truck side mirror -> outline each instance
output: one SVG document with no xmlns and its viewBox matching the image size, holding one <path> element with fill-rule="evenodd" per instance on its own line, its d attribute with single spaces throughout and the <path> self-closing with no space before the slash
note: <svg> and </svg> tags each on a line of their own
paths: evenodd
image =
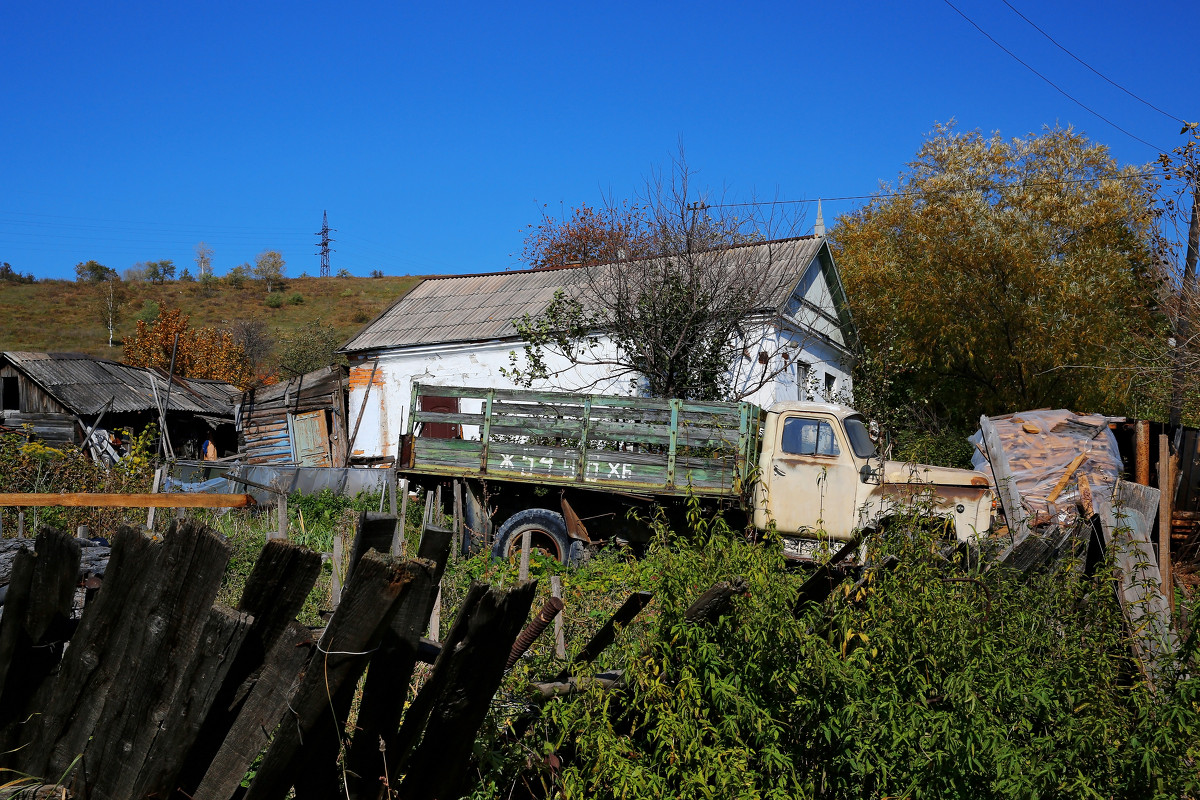
<svg viewBox="0 0 1200 800">
<path fill-rule="evenodd" d="M 875 483 L 881 473 L 872 468 L 869 462 L 861 466 L 860 473 L 861 482 L 865 484 Z"/>
</svg>

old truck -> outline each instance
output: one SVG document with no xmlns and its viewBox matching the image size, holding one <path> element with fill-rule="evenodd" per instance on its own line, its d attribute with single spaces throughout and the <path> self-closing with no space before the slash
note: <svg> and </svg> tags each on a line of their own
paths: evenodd
<svg viewBox="0 0 1200 800">
<path fill-rule="evenodd" d="M 677 512 L 688 495 L 743 524 L 780 533 L 788 557 L 808 561 L 821 551 L 883 525 L 897 510 L 917 505 L 943 523 L 948 535 L 965 541 L 988 530 L 993 494 L 986 475 L 970 470 L 885 461 L 878 456 L 864 416 L 841 404 L 783 401 L 766 410 L 750 404 L 424 385 L 414 382 L 407 433 L 402 440 L 399 473 L 411 481 L 428 484 L 447 479 L 465 479 L 464 517 L 476 540 L 491 542 L 493 555 L 507 557 L 520 550 L 524 533 L 530 532 L 531 546 L 567 563 L 577 558 L 588 545 L 615 539 L 644 543 L 651 533 L 644 514 L 628 513 L 654 505 Z"/>
</svg>

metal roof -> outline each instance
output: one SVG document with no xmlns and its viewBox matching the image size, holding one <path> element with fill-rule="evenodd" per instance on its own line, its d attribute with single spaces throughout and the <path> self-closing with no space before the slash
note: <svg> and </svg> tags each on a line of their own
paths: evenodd
<svg viewBox="0 0 1200 800">
<path fill-rule="evenodd" d="M 7 351 L 3 357 L 64 406 L 77 414 L 98 414 L 112 398 L 111 412 L 157 411 L 154 394 L 156 388 L 161 403 L 166 400 L 168 381 L 165 371 L 154 371 L 80 354 Z M 186 379 L 175 377 L 171 389 L 168 410 L 232 418 L 232 399 L 240 394 L 240 390 L 225 382 L 201 379 Z"/>
<path fill-rule="evenodd" d="M 343 352 L 510 338 L 519 336 L 512 320 L 542 314 L 560 288 L 570 294 L 572 288 L 582 286 L 592 269 L 620 269 L 620 264 L 609 265 L 577 266 L 427 278 L 366 326 L 342 347 Z M 747 261 L 759 260 L 770 269 L 770 284 L 778 287 L 765 310 L 781 309 L 824 243 L 823 237 L 807 236 L 731 248 Z"/>
</svg>

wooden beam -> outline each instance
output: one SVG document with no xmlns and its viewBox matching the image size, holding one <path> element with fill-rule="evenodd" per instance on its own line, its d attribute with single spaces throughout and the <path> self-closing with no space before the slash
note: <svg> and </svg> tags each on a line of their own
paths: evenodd
<svg viewBox="0 0 1200 800">
<path fill-rule="evenodd" d="M 1163 590 L 1167 596 L 1169 607 L 1173 614 L 1175 606 L 1172 573 L 1170 534 L 1171 527 L 1174 478 L 1168 436 L 1164 433 L 1159 436 L 1159 485 L 1160 495 L 1158 540 L 1160 573 Z"/>
<path fill-rule="evenodd" d="M 248 494 L 171 493 L 134 493 L 128 494 L 112 493 L 0 493 L 0 506 L 25 507 L 125 507 L 148 508 L 236 508 L 256 505 L 254 499 Z"/>
<path fill-rule="evenodd" d="M 1135 480 L 1139 485 L 1150 486 L 1150 423 L 1146 420 L 1138 420 L 1135 427 L 1136 437 L 1136 456 L 1135 469 L 1136 473 Z"/>
</svg>

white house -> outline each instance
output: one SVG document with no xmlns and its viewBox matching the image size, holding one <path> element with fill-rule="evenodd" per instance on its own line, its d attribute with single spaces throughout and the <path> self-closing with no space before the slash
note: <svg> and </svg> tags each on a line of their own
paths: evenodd
<svg viewBox="0 0 1200 800">
<path fill-rule="evenodd" d="M 432 277 L 420 282 L 342 347 L 350 362 L 350 421 L 362 417 L 352 446 L 355 457 L 397 456 L 399 439 L 406 430 L 412 383 L 517 388 L 500 371 L 510 366 L 510 353 L 523 351 L 524 344 L 513 323 L 527 313 L 534 318 L 542 313 L 560 288 L 568 293 L 584 279 L 586 267 L 571 267 Z M 836 266 L 824 235 L 813 235 L 744 246 L 748 257 L 767 256 L 774 274 L 768 307 L 753 315 L 743 365 L 731 365 L 731 373 L 740 385 L 758 388 L 745 398 L 764 407 L 783 400 L 849 398 L 851 390 L 850 370 L 855 333 Z M 549 357 L 554 379 L 535 388 L 615 394 L 637 393 L 639 383 L 613 375 L 610 368 Z M 614 346 L 600 336 L 600 348 Z M 763 369 L 771 372 L 765 383 Z"/>
</svg>

